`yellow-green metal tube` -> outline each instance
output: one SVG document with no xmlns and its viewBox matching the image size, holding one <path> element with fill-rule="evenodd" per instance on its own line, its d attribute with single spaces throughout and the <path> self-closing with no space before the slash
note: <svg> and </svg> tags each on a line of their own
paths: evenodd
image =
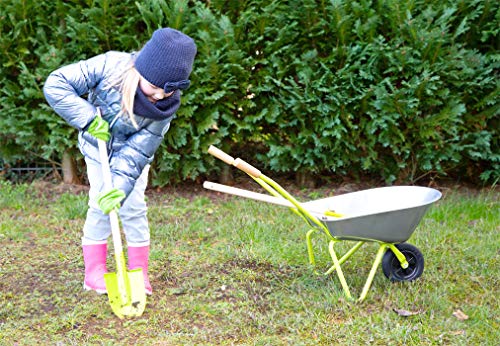
<svg viewBox="0 0 500 346">
<path fill-rule="evenodd" d="M 276 197 L 282 197 L 277 191 L 268 184 L 261 178 L 262 176 L 258 178 L 254 177 L 250 175 L 251 179 L 252 178 L 267 191 L 272 195 Z"/>
<path fill-rule="evenodd" d="M 338 277 L 340 281 L 343 288 L 345 294 L 348 299 L 352 299 L 349 288 L 346 281 L 335 252 L 334 250 L 335 240 L 331 240 L 329 244 L 329 251 L 332 259 L 334 263 L 334 267 L 336 271 Z"/>
<path fill-rule="evenodd" d="M 340 264 L 342 264 L 354 254 L 364 243 L 363 241 L 359 241 L 361 242 L 357 242 L 339 261 Z"/>
<path fill-rule="evenodd" d="M 257 178 L 250 175 L 249 176 L 253 179 L 274 197 L 284 197 L 279 193 L 272 187 L 263 180 L 261 178 Z M 310 225 L 310 221 L 298 210 L 294 208 L 290 207 L 292 211 L 303 219 Z"/>
<path fill-rule="evenodd" d="M 369 290 L 377 270 L 380 264 L 384 254 L 387 248 L 388 244 L 384 243 L 382 243 L 379 248 L 375 259 L 368 277 L 361 294 L 358 300 L 360 302 L 364 300 Z"/>
<path fill-rule="evenodd" d="M 311 238 L 313 233 L 317 231 L 314 229 L 312 229 L 308 231 L 306 235 L 307 249 L 308 250 L 309 262 L 311 265 L 315 265 L 315 257 L 313 251 L 312 241 Z"/>
<path fill-rule="evenodd" d="M 324 224 L 320 222 L 317 218 L 311 215 L 307 210 L 303 208 L 299 202 L 278 184 L 271 179 L 266 176 L 262 174 L 258 179 L 262 179 L 266 184 L 279 193 L 283 197 L 293 204 L 298 210 L 315 224 L 327 234 L 331 239 L 331 236 L 328 230 Z"/>
<path fill-rule="evenodd" d="M 361 242 L 357 242 L 339 261 L 340 266 L 342 264 L 354 254 L 364 243 L 363 241 L 359 241 Z M 325 273 L 325 275 L 331 274 L 335 269 L 334 265 L 333 267 L 332 265 Z"/>
<path fill-rule="evenodd" d="M 393 244 L 387 244 L 387 245 L 391 250 L 399 261 L 401 265 L 402 268 L 404 269 L 408 268 L 409 264 L 406 259 L 406 258 L 397 247 Z"/>
</svg>

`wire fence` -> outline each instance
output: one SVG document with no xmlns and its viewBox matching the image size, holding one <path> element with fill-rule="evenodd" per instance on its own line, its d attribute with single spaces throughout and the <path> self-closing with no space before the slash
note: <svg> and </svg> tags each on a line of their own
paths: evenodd
<svg viewBox="0 0 500 346">
<path fill-rule="evenodd" d="M 32 181 L 36 179 L 41 179 L 46 178 L 53 175 L 60 177 L 62 172 L 62 168 L 57 166 L 49 165 L 48 166 L 46 162 L 42 163 L 31 163 L 27 164 L 19 163 L 18 165 L 14 166 L 7 164 L 0 158 L 0 178 L 6 179 L 15 182 L 27 182 Z"/>
</svg>

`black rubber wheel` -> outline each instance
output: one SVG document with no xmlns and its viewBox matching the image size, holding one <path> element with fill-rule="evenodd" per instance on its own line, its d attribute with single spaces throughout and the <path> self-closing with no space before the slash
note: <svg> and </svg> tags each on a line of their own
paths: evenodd
<svg viewBox="0 0 500 346">
<path fill-rule="evenodd" d="M 399 261 L 392 251 L 389 248 L 384 255 L 382 261 L 382 267 L 384 275 L 393 282 L 402 281 L 412 281 L 418 278 L 422 275 L 424 268 L 424 259 L 423 255 L 417 247 L 407 243 L 403 243 L 395 245 L 403 254 L 406 258 L 409 265 L 407 269 L 403 269 Z"/>
</svg>

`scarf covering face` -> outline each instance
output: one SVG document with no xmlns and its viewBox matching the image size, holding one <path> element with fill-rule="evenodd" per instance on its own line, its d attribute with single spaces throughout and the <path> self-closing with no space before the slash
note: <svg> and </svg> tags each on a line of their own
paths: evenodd
<svg viewBox="0 0 500 346">
<path fill-rule="evenodd" d="M 174 115 L 180 105 L 180 91 L 176 90 L 172 95 L 164 99 L 160 100 L 153 104 L 142 91 L 138 86 L 135 96 L 134 103 L 134 113 L 145 118 L 152 119 L 157 121 L 166 119 Z"/>
</svg>

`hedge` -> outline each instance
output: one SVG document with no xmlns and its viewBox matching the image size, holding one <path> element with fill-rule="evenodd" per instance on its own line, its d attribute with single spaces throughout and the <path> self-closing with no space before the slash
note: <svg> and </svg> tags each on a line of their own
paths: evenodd
<svg viewBox="0 0 500 346">
<path fill-rule="evenodd" d="M 58 66 L 87 58 L 107 50 L 137 51 L 157 27 L 170 26 L 184 31 L 196 40 L 198 48 L 191 88 L 184 94 L 181 108 L 157 155 L 152 173 L 154 187 L 217 175 L 223 165 L 205 153 L 210 143 L 237 154 L 273 174 L 362 177 L 369 176 L 389 183 L 418 182 L 424 178 L 461 177 L 479 184 L 496 184 L 500 176 L 499 130 L 499 5 L 497 1 L 464 0 L 418 1 L 401 0 L 359 1 L 179 1 L 61 1 L 5 0 L 0 3 L 1 23 L 0 158 L 12 165 L 40 160 L 58 164 L 64 152 L 72 152 L 77 158 L 76 131 L 65 124 L 46 104 L 41 89 L 47 75 Z"/>
</svg>

